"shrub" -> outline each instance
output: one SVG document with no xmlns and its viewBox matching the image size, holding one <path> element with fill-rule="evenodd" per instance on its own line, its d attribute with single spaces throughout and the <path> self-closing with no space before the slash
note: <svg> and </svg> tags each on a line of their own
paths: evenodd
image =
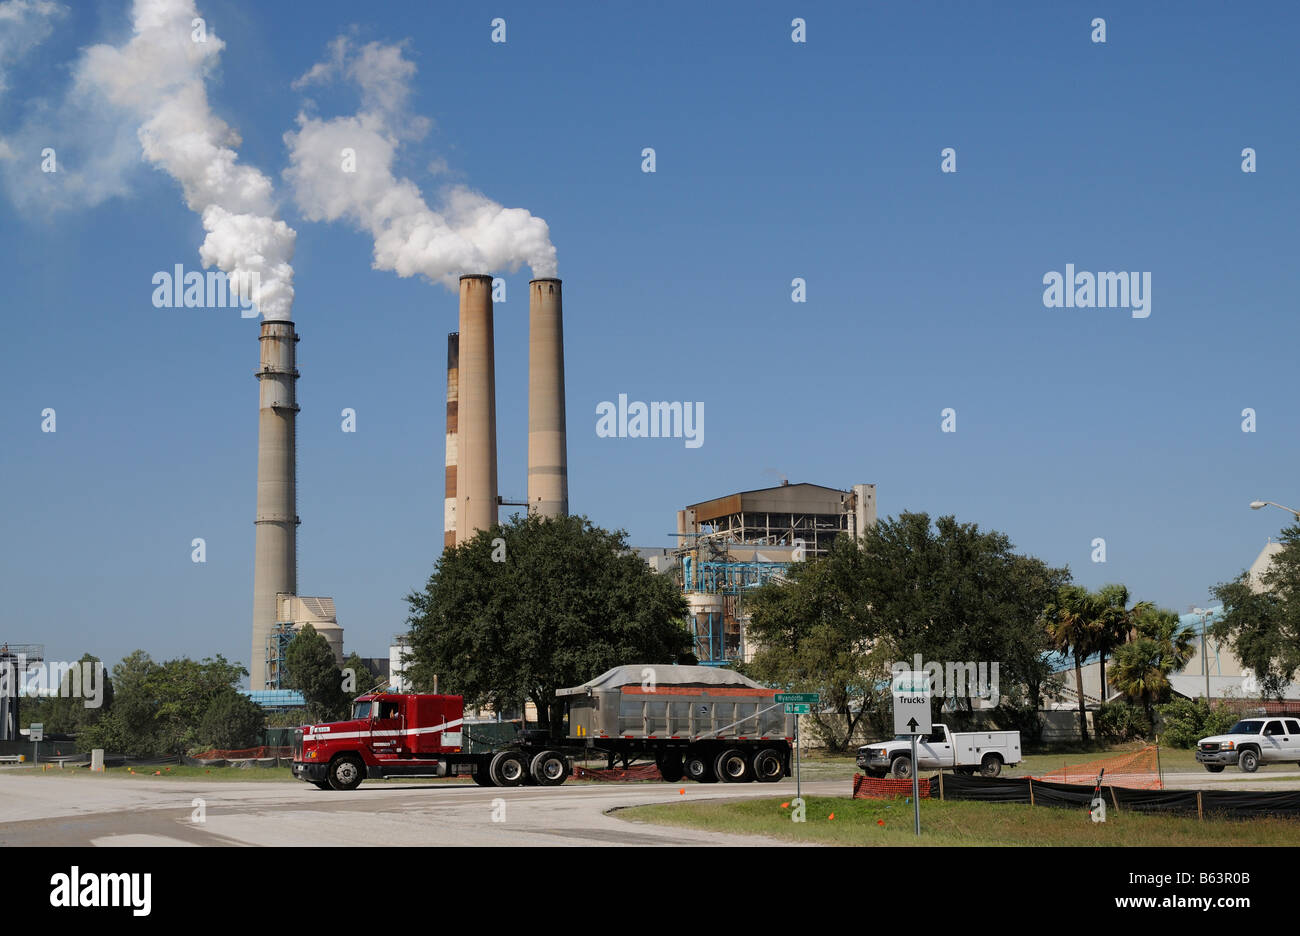
<svg viewBox="0 0 1300 936">
<path fill-rule="evenodd" d="M 1111 741 L 1129 741 L 1148 738 L 1153 734 L 1150 720 L 1141 706 L 1124 701 L 1109 703 L 1102 703 L 1095 714 L 1095 724 L 1097 732 L 1104 738 Z"/>
<path fill-rule="evenodd" d="M 1194 747 L 1200 738 L 1223 733 L 1238 720 L 1238 713 L 1224 706 L 1212 708 L 1203 698 L 1193 699 L 1179 698 L 1157 708 L 1162 720 L 1161 742 L 1169 746 L 1184 749 Z"/>
</svg>

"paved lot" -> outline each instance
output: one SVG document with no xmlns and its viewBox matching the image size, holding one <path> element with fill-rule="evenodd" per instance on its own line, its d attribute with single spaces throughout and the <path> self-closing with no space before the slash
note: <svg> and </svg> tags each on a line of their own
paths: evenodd
<svg viewBox="0 0 1300 936">
<path fill-rule="evenodd" d="M 0 770 L 0 847 L 30 845 L 360 845 L 560 846 L 571 845 L 647 845 L 651 846 L 789 844 L 768 840 L 633 823 L 605 814 L 615 807 L 686 800 L 794 795 L 793 780 L 769 785 L 568 784 L 554 788 L 482 788 L 471 784 L 370 782 L 351 792 L 322 791 L 301 783 L 169 781 L 90 777 L 27 776 Z M 838 781 L 803 784 L 805 794 L 846 795 L 847 784 Z M 203 800 L 206 821 L 194 822 L 195 798 Z"/>
</svg>

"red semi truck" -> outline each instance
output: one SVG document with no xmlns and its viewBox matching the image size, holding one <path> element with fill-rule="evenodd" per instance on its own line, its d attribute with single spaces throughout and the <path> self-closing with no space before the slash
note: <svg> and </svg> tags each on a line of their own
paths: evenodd
<svg viewBox="0 0 1300 936">
<path fill-rule="evenodd" d="M 665 779 L 674 782 L 686 776 L 699 782 L 773 782 L 789 775 L 793 721 L 774 700 L 775 693 L 734 672 L 709 667 L 648 665 L 617 667 L 585 684 L 556 693 L 568 706 L 568 732 L 560 738 L 543 731 L 524 731 L 508 741 L 485 742 L 465 720 L 461 696 L 408 693 L 370 693 L 356 698 L 350 720 L 305 726 L 294 738 L 293 776 L 324 789 L 351 790 L 368 778 L 469 776 L 483 786 L 560 785 L 570 776 L 570 756 L 599 754 L 613 764 L 653 759 Z"/>
</svg>

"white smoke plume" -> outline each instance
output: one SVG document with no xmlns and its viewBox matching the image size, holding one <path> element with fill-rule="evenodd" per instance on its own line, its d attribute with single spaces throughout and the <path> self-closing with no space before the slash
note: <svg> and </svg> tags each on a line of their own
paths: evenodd
<svg viewBox="0 0 1300 936">
<path fill-rule="evenodd" d="M 199 22 L 194 0 L 135 0 L 132 9 L 134 36 L 122 46 L 96 45 L 86 50 L 75 72 L 75 94 L 100 93 L 112 107 L 130 115 L 138 126 L 137 135 L 145 160 L 171 175 L 180 184 L 187 206 L 200 215 L 207 235 L 199 251 L 204 267 L 215 265 L 240 283 L 260 282 L 256 298 L 259 311 L 268 319 L 289 319 L 293 304 L 292 259 L 297 234 L 281 220 L 276 220 L 271 180 L 257 169 L 238 163 L 239 134 L 212 112 L 206 95 L 205 78 L 216 66 L 224 43 Z"/>
<path fill-rule="evenodd" d="M 525 209 L 507 208 L 462 184 L 445 186 L 436 207 L 430 207 L 413 181 L 395 176 L 393 166 L 401 144 L 424 136 L 430 123 L 410 113 L 407 104 L 415 65 L 404 57 L 402 46 L 373 42 L 356 49 L 346 36 L 331 42 L 329 58 L 310 69 L 293 86 L 300 88 L 341 79 L 355 82 L 361 93 L 361 108 L 356 114 L 325 119 L 300 112 L 297 131 L 285 133 L 291 163 L 284 173 L 302 215 L 313 221 L 344 219 L 369 233 L 374 239 L 373 268 L 394 271 L 401 277 L 420 275 L 455 289 L 459 274 L 514 271 L 527 262 L 536 278 L 556 275 L 556 250 L 550 241 L 548 224 Z M 437 158 L 430 167 L 446 167 Z M 345 160 L 345 150 L 354 154 L 352 161 Z"/>
</svg>

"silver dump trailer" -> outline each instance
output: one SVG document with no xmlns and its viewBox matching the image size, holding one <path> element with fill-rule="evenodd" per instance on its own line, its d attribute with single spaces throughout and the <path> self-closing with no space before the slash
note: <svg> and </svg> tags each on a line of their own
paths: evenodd
<svg viewBox="0 0 1300 936">
<path fill-rule="evenodd" d="M 653 758 L 664 778 L 674 782 L 684 775 L 700 782 L 776 781 L 788 775 L 795 716 L 786 716 L 774 698 L 775 692 L 731 670 L 700 666 L 632 665 L 617 667 L 577 687 L 559 690 L 556 695 L 569 706 L 569 741 L 606 754 L 610 762 Z"/>
</svg>

